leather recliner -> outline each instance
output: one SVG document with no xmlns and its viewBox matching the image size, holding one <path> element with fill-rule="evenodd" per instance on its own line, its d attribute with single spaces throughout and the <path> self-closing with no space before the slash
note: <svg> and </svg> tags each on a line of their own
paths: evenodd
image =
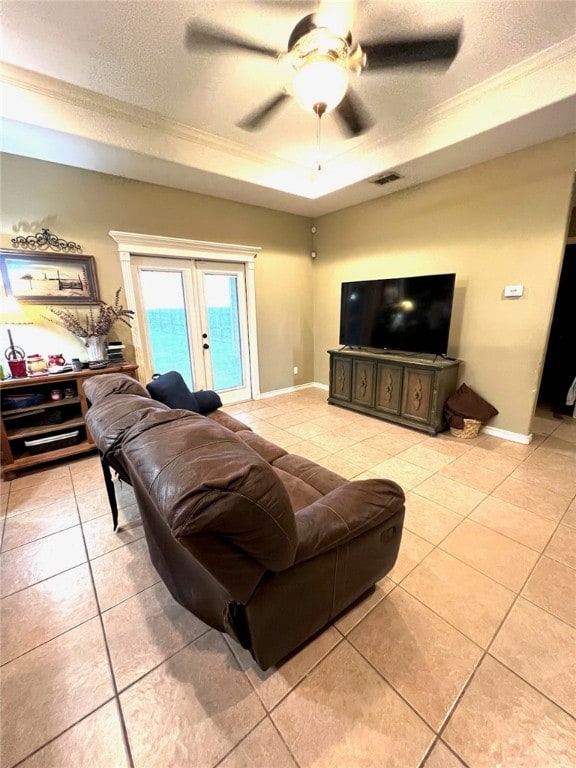
<svg viewBox="0 0 576 768">
<path fill-rule="evenodd" d="M 381 479 L 349 481 L 304 458 L 287 453 L 220 409 L 207 416 L 170 408 L 150 398 L 146 388 L 123 374 L 104 374 L 87 380 L 83 387 L 91 404 L 86 422 L 106 462 L 134 487 L 152 562 L 174 598 L 208 625 L 229 634 L 250 651 L 262 670 L 276 664 L 327 625 L 388 572 L 395 563 L 400 545 L 404 513 L 404 492 L 395 482 Z"/>
</svg>

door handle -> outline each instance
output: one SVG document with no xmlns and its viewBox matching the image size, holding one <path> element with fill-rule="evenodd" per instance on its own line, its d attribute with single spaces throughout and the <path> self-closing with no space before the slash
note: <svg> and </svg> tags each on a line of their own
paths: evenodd
<svg viewBox="0 0 576 768">
<path fill-rule="evenodd" d="M 209 344 L 205 343 L 203 345 L 203 349 L 209 349 Z"/>
</svg>

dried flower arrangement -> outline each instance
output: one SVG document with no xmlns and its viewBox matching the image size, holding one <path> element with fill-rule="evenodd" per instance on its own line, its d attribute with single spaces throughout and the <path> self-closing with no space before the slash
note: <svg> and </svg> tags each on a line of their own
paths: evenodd
<svg viewBox="0 0 576 768">
<path fill-rule="evenodd" d="M 113 305 L 101 301 L 97 313 L 92 307 L 81 317 L 77 311 L 73 312 L 69 310 L 49 307 L 49 311 L 58 317 L 58 321 L 46 316 L 45 319 L 64 328 L 68 331 L 81 338 L 105 336 L 109 333 L 113 325 L 119 321 L 131 328 L 130 322 L 134 316 L 134 311 L 123 308 L 119 300 L 121 288 L 116 291 Z"/>
</svg>

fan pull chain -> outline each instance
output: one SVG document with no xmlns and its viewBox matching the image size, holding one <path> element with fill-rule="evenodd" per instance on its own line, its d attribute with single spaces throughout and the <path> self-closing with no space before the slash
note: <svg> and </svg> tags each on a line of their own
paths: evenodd
<svg viewBox="0 0 576 768">
<path fill-rule="evenodd" d="M 317 161 L 317 171 L 321 172 L 321 119 L 322 115 L 326 112 L 326 104 L 321 102 L 314 105 L 313 110 L 318 117 L 316 137 Z"/>
<path fill-rule="evenodd" d="M 316 138 L 317 160 L 317 171 L 321 171 L 321 116 L 319 113 L 318 116 Z"/>
</svg>

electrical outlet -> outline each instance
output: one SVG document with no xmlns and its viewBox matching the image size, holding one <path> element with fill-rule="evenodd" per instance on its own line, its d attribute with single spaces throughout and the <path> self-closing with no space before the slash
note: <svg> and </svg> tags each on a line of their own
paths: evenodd
<svg viewBox="0 0 576 768">
<path fill-rule="evenodd" d="M 295 376 L 296 375 L 298 374 L 298 368 L 296 365 L 293 370 Z"/>
</svg>

